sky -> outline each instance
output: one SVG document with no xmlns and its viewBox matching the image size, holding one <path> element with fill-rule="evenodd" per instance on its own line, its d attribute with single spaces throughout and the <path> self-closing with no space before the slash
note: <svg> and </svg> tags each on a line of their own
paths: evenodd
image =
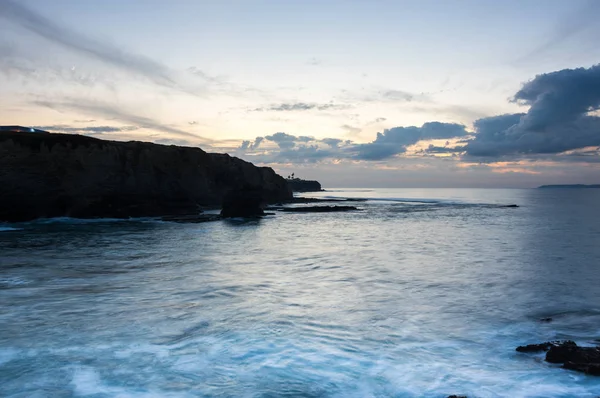
<svg viewBox="0 0 600 398">
<path fill-rule="evenodd" d="M 594 0 L 435 0 L 210 0 L 85 0 L 0 0 L 0 125 L 21 125 L 61 133 L 82 134 L 109 140 L 135 140 L 200 147 L 209 152 L 225 152 L 260 165 L 274 168 L 279 174 L 319 180 L 325 187 L 528 187 L 556 183 L 600 183 L 600 24 L 600 1 Z"/>
</svg>

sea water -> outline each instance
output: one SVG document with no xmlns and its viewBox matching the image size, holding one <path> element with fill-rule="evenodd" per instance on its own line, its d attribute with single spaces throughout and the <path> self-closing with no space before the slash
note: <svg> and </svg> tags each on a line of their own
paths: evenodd
<svg viewBox="0 0 600 398">
<path fill-rule="evenodd" d="M 281 213 L 258 220 L 238 220 L 196 224 L 181 224 L 142 219 L 125 221 L 56 219 L 0 225 L 0 397 L 444 397 L 453 393 L 477 397 L 592 397 L 600 395 L 600 378 L 569 371 L 543 361 L 543 355 L 515 353 L 515 346 L 557 339 L 572 339 L 583 346 L 597 344 L 600 332 L 600 190 L 568 189 L 488 190 L 335 189 L 312 195 L 325 198 L 363 198 L 367 201 L 350 203 L 362 211 L 343 213 Z"/>
</svg>

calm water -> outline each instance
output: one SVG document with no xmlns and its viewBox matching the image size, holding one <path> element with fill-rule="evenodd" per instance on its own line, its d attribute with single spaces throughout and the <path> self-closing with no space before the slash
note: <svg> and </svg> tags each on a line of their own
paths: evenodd
<svg viewBox="0 0 600 398">
<path fill-rule="evenodd" d="M 600 190 L 333 190 L 315 195 L 371 198 L 359 204 L 363 212 L 331 214 L 281 214 L 258 221 L 234 221 L 184 225 L 151 221 L 99 221 L 51 220 L 0 226 L 0 397 L 444 397 L 450 394 L 466 394 L 472 397 L 590 397 L 600 395 L 600 379 L 570 372 L 541 361 L 542 357 L 515 353 L 516 345 L 555 339 L 573 339 L 582 344 L 593 344 L 600 334 Z M 521 208 L 503 208 L 496 205 L 514 203 Z M 551 323 L 538 322 L 541 317 L 555 318 Z"/>
</svg>

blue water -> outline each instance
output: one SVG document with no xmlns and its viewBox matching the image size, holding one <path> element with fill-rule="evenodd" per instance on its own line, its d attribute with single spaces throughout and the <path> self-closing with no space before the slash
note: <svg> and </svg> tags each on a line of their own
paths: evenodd
<svg viewBox="0 0 600 398">
<path fill-rule="evenodd" d="M 542 361 L 543 356 L 515 353 L 515 346 L 554 339 L 572 339 L 583 345 L 594 344 L 600 333 L 600 190 L 335 190 L 313 194 L 322 197 L 362 197 L 370 200 L 356 203 L 362 212 L 322 214 L 282 213 L 257 221 L 226 221 L 202 224 L 177 224 L 144 219 L 129 221 L 60 219 L 0 225 L 0 397 L 444 397 L 452 393 L 479 397 L 592 397 L 600 395 L 600 379 L 565 370 Z M 539 322 L 542 317 L 553 317 L 553 323 Z M 519 208 L 499 207 L 515 203 Z"/>
</svg>

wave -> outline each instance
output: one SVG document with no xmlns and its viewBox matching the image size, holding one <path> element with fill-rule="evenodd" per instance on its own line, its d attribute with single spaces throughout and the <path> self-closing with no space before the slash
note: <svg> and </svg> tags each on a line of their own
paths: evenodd
<svg viewBox="0 0 600 398">
<path fill-rule="evenodd" d="M 0 226 L 0 232 L 18 231 L 23 229 L 24 228 L 20 228 L 10 227 Z"/>
</svg>

